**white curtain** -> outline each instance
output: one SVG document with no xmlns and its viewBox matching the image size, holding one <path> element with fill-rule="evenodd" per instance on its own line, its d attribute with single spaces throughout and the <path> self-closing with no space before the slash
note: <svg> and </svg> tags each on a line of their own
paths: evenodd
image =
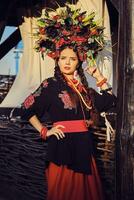
<svg viewBox="0 0 134 200">
<path fill-rule="evenodd" d="M 48 77 L 53 76 L 54 70 L 54 60 L 46 56 L 43 61 L 39 53 L 35 52 L 34 48 L 35 44 L 35 39 L 33 36 L 33 34 L 36 29 L 36 20 L 33 18 L 28 18 L 24 17 L 24 21 L 20 27 L 20 33 L 21 31 L 22 40 L 24 45 L 24 49 L 20 64 L 19 71 L 17 76 L 9 92 L 3 101 L 0 105 L 0 107 L 16 107 L 21 105 L 21 104 L 28 95 L 32 92 L 36 90 L 42 81 L 43 80 Z"/>
<path fill-rule="evenodd" d="M 0 105 L 0 107 L 15 107 L 20 106 L 24 99 L 40 85 L 41 81 L 45 79 L 46 78 L 53 76 L 54 70 L 54 60 L 46 56 L 43 62 L 42 58 L 41 58 L 39 53 L 35 52 L 34 48 L 35 40 L 33 37 L 33 34 L 35 30 L 36 25 L 35 21 L 37 21 L 33 18 L 28 18 L 24 17 L 24 21 L 20 27 L 20 30 L 24 46 L 24 51 L 21 60 L 18 74 L 11 89 L 6 97 Z M 84 10 L 88 10 L 86 11 L 90 12 L 94 10 L 97 11 L 98 17 L 103 18 L 103 22 L 105 27 L 105 34 L 111 41 L 110 32 L 110 27 L 108 11 L 107 6 L 105 0 L 79 0 L 77 4 L 77 6 L 82 8 Z M 112 84 L 112 62 L 107 59 L 106 59 L 104 63 L 99 64 L 99 66 L 105 77 L 107 77 L 108 81 Z M 91 79 L 93 78 L 89 78 L 88 81 L 94 84 L 90 84 L 90 86 L 95 86 L 94 80 Z"/>
<path fill-rule="evenodd" d="M 102 19 L 102 23 L 104 26 L 105 27 L 104 32 L 105 35 L 107 40 L 109 40 L 109 43 L 111 43 L 111 37 L 110 26 L 110 22 L 108 10 L 106 2 L 106 0 L 79 0 L 77 4 L 77 6 L 81 8 L 83 10 L 87 10 L 89 13 L 93 11 L 96 11 L 96 18 L 98 19 Z M 102 53 L 105 59 L 101 62 L 100 61 L 98 66 L 103 74 L 107 79 L 110 84 L 112 85 L 113 76 L 113 72 L 112 55 L 112 48 L 108 48 L 107 51 L 106 51 Z M 95 88 L 97 91 L 97 88 L 94 80 L 88 76 L 88 81 L 91 83 L 90 86 Z"/>
</svg>

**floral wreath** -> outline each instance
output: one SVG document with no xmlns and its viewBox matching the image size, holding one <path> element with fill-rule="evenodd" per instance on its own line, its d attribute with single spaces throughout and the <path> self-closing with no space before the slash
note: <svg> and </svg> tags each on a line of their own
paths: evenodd
<svg viewBox="0 0 134 200">
<path fill-rule="evenodd" d="M 104 27 L 98 24 L 100 24 L 102 20 L 95 20 L 95 12 L 93 12 L 89 14 L 88 15 L 86 11 L 82 12 L 81 13 L 81 9 L 76 9 L 76 5 L 72 4 L 65 4 L 65 7 L 61 7 L 57 8 L 53 13 L 52 10 L 45 9 L 45 11 L 42 17 L 37 20 L 38 29 L 36 35 L 38 39 L 36 42 L 36 44 L 35 48 L 37 52 L 41 52 L 42 57 L 44 58 L 44 54 L 46 54 L 52 58 L 55 59 L 59 56 L 60 50 L 63 46 L 71 46 L 72 48 L 76 48 L 78 53 L 79 59 L 82 61 L 88 60 L 89 64 L 91 65 L 95 63 L 95 60 L 99 51 L 103 50 L 105 46 L 106 42 L 104 35 Z"/>
</svg>

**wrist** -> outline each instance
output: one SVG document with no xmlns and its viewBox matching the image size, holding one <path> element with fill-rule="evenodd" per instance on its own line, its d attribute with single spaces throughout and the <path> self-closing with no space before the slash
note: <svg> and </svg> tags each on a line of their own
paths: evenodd
<svg viewBox="0 0 134 200">
<path fill-rule="evenodd" d="M 102 79 L 99 79 L 99 82 L 98 80 L 96 84 L 98 88 L 99 86 L 101 88 L 105 83 L 106 85 L 107 79 L 108 78 L 103 77 Z"/>
<path fill-rule="evenodd" d="M 41 129 L 40 134 L 41 138 L 46 140 L 47 136 L 47 134 L 48 130 L 46 126 L 43 126 Z"/>
<path fill-rule="evenodd" d="M 95 77 L 96 81 L 98 82 L 102 81 L 105 77 L 102 75 Z"/>
</svg>

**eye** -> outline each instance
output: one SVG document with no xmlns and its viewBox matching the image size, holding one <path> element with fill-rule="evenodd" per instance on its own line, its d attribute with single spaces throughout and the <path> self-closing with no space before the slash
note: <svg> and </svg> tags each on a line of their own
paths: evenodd
<svg viewBox="0 0 134 200">
<path fill-rule="evenodd" d="M 72 62 L 73 61 L 76 61 L 78 59 L 74 57 L 71 57 Z"/>
<path fill-rule="evenodd" d="M 61 56 L 60 59 L 63 60 L 67 58 L 65 56 Z"/>
</svg>

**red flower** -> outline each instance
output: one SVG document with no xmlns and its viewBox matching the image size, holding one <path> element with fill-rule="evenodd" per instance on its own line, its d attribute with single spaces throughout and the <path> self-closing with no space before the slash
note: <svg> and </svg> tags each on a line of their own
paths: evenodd
<svg viewBox="0 0 134 200">
<path fill-rule="evenodd" d="M 67 36 L 71 35 L 71 32 L 70 31 L 66 31 L 65 28 L 62 32 L 63 35 Z"/>
<path fill-rule="evenodd" d="M 42 47 L 41 49 L 40 47 L 40 52 L 43 53 L 46 51 L 46 48 Z"/>
<path fill-rule="evenodd" d="M 59 56 L 59 52 L 57 51 L 53 52 L 51 52 L 47 53 L 48 56 L 54 59 L 58 57 Z"/>
<path fill-rule="evenodd" d="M 59 21 L 58 23 L 56 23 L 55 27 L 58 28 L 62 25 L 61 24 Z"/>
<path fill-rule="evenodd" d="M 80 32 L 81 30 L 82 29 L 78 26 L 73 26 L 72 29 L 77 32 Z"/>
<path fill-rule="evenodd" d="M 54 18 L 52 19 L 56 20 L 60 18 L 60 16 L 58 15 L 56 15 L 52 17 Z"/>
<path fill-rule="evenodd" d="M 85 17 L 85 13 L 83 13 L 77 17 L 78 21 L 81 22 L 82 22 L 82 21 Z"/>
<path fill-rule="evenodd" d="M 73 36 L 69 39 L 72 41 L 79 42 L 86 42 L 88 40 L 84 37 L 77 36 Z"/>
<path fill-rule="evenodd" d="M 45 29 L 41 27 L 39 29 L 40 34 L 43 35 L 45 34 Z"/>
<path fill-rule="evenodd" d="M 91 29 L 90 31 L 90 35 L 98 35 L 98 31 L 95 29 Z"/>
<path fill-rule="evenodd" d="M 63 45 L 64 44 L 68 44 L 70 42 L 63 39 L 65 38 L 61 38 L 60 40 L 56 42 L 56 49 L 57 49 Z"/>
<path fill-rule="evenodd" d="M 34 97 L 35 96 L 32 95 L 28 96 L 24 102 L 24 107 L 27 109 L 33 104 L 35 100 L 34 101 Z"/>
</svg>

